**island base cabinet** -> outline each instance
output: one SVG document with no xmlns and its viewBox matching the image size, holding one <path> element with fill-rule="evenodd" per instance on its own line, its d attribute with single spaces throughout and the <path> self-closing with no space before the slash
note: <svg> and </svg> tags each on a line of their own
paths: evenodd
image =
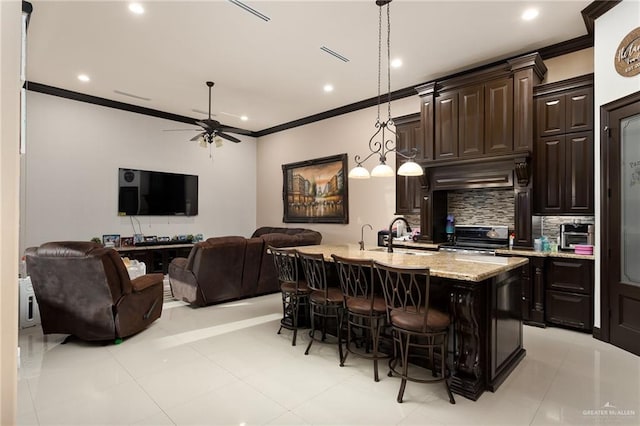
<svg viewBox="0 0 640 426">
<path fill-rule="evenodd" d="M 547 322 L 559 325 L 578 329 L 582 331 L 592 332 L 592 299 L 589 295 L 550 290 L 546 290 L 546 308 Z"/>
<path fill-rule="evenodd" d="M 453 358 L 450 387 L 453 392 L 476 401 L 485 390 L 495 391 L 524 357 L 527 352 L 523 349 L 521 300 L 523 268 L 529 267 L 526 265 L 478 283 L 473 282 L 451 281 L 450 292 L 450 310 L 454 319 L 453 328 L 452 358 Z"/>
</svg>

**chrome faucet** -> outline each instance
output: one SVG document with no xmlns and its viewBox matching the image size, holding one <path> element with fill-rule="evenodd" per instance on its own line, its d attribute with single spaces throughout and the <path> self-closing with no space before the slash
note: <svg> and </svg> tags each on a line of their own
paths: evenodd
<svg viewBox="0 0 640 426">
<path fill-rule="evenodd" d="M 359 242 L 360 250 L 364 250 L 364 228 L 368 226 L 369 228 L 369 229 L 373 230 L 372 225 L 368 224 L 364 224 L 361 228 L 361 239 Z"/>
<path fill-rule="evenodd" d="M 392 221 L 389 226 L 388 244 L 387 249 L 388 252 L 392 254 L 393 250 L 392 244 L 393 240 L 392 229 L 395 222 L 400 221 L 404 221 L 406 225 L 406 231 L 411 232 L 411 229 L 409 224 L 407 220 L 403 217 L 397 217 L 392 220 Z"/>
</svg>

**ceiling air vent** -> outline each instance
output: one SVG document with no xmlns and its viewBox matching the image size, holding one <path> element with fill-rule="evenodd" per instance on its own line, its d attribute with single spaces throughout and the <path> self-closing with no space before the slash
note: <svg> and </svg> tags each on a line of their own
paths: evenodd
<svg viewBox="0 0 640 426">
<path fill-rule="evenodd" d="M 269 17 L 256 10 L 240 1 L 236 0 L 227 0 L 231 3 L 237 6 L 250 13 L 266 22 L 267 22 L 271 19 Z"/>
<path fill-rule="evenodd" d="M 325 46 L 322 46 L 320 49 L 325 52 L 344 62 L 349 62 L 349 59 L 342 55 L 330 49 Z"/>
<path fill-rule="evenodd" d="M 149 98 L 136 95 L 118 90 L 114 90 L 114 93 L 142 100 L 146 101 L 150 101 L 151 99 Z"/>
</svg>

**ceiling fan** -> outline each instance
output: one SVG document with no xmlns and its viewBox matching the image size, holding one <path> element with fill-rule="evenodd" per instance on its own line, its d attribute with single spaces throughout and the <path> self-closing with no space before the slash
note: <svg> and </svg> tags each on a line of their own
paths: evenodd
<svg viewBox="0 0 640 426">
<path fill-rule="evenodd" d="M 195 121 L 195 124 L 201 127 L 202 131 L 198 129 L 199 133 L 189 140 L 196 141 L 200 140 L 201 142 L 211 144 L 216 137 L 219 137 L 235 143 L 241 142 L 241 140 L 227 133 L 245 134 L 246 135 L 250 134 L 250 132 L 239 128 L 223 125 L 218 121 L 211 118 L 211 104 L 212 106 L 211 97 L 212 87 L 214 86 L 214 82 L 208 80 L 206 83 L 209 89 L 209 101 L 208 118 L 206 119 Z"/>
</svg>

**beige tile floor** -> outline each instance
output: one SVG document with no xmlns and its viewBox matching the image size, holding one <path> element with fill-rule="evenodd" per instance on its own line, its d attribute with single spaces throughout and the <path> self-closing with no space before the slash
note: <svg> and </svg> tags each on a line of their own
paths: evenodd
<svg viewBox="0 0 640 426">
<path fill-rule="evenodd" d="M 18 425 L 25 425 L 322 425 L 469 425 L 640 424 L 640 358 L 584 334 L 556 328 L 541 329 L 525 326 L 524 339 L 527 356 L 496 393 L 486 392 L 476 403 L 457 395 L 457 405 L 449 405 L 443 386 L 408 383 L 403 404 L 395 402 L 400 379 L 382 373 L 380 383 L 372 381 L 372 363 L 352 356 L 343 369 L 338 366 L 336 345 L 315 343 L 309 356 L 303 355 L 309 337 L 303 332 L 296 347 L 291 346 L 290 331 L 276 335 L 281 309 L 280 296 L 276 294 L 238 302 L 196 309 L 179 302 L 165 303 L 162 317 L 148 329 L 118 345 L 96 345 L 75 341 L 61 346 L 63 335 L 43 336 L 39 326 L 20 331 L 21 362 L 18 385 Z"/>
</svg>

